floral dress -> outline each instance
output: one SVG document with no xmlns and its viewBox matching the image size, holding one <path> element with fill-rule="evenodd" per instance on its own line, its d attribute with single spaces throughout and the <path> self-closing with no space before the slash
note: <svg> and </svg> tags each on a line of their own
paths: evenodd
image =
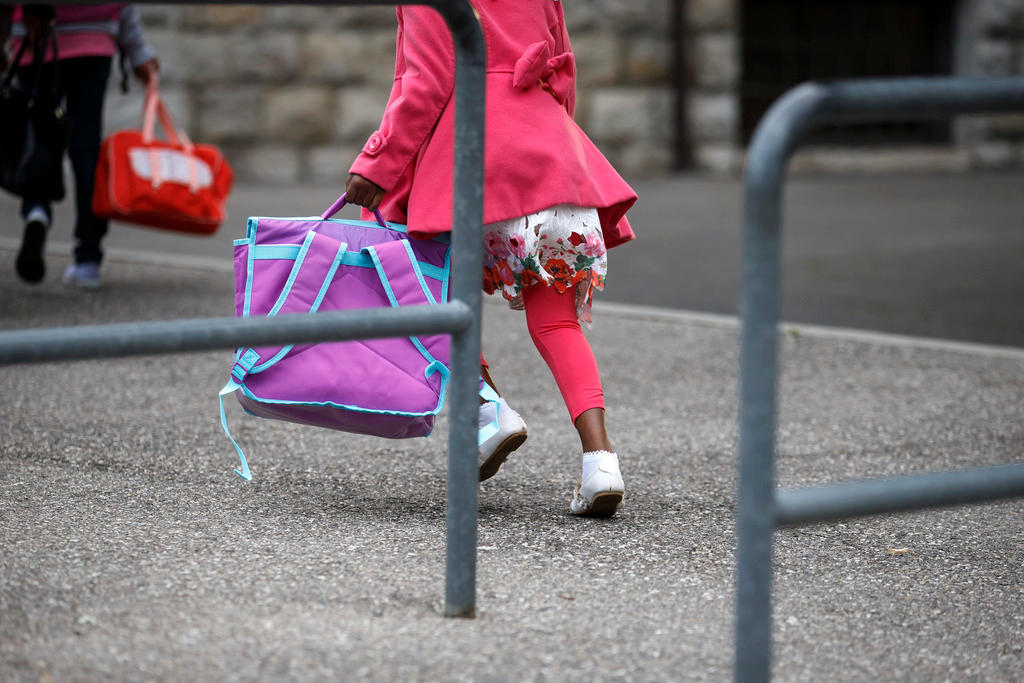
<svg viewBox="0 0 1024 683">
<path fill-rule="evenodd" d="M 484 254 L 483 289 L 488 295 L 500 290 L 512 309 L 523 310 L 522 289 L 536 283 L 552 286 L 560 293 L 574 290 L 578 320 L 588 324 L 592 321 L 591 309 L 593 289 L 603 289 L 607 270 L 607 256 L 597 209 L 563 204 L 522 217 L 484 225 Z"/>
</svg>

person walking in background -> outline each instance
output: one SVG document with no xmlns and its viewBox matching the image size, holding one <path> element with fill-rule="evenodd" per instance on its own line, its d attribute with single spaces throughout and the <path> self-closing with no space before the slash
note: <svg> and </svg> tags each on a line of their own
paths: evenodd
<svg viewBox="0 0 1024 683">
<path fill-rule="evenodd" d="M 549 0 L 473 0 L 488 46 L 484 195 L 484 289 L 488 294 L 500 291 L 514 309 L 524 310 L 529 334 L 553 374 L 580 439 L 582 450 L 580 477 L 569 508 L 574 515 L 613 516 L 625 493 L 619 460 L 607 434 L 603 391 L 596 361 L 579 322 L 590 322 L 593 291 L 604 287 L 608 249 L 635 238 L 625 214 L 637 197 L 572 119 L 575 111 L 575 63 L 560 2 Z M 399 7 L 395 82 L 379 129 L 372 134 L 351 167 L 346 186 L 347 199 L 364 207 L 365 218 L 378 206 L 387 220 L 408 224 L 410 236 L 427 238 L 450 230 L 452 217 L 455 59 L 452 38 L 440 14 L 429 8 Z M 526 438 L 526 424 L 500 395 L 482 358 L 480 425 L 480 480 L 488 479 Z"/>
<path fill-rule="evenodd" d="M 47 25 L 54 31 L 57 41 L 57 61 L 48 49 L 44 55 L 45 62 L 40 73 L 41 82 L 46 88 L 56 81 L 60 96 L 64 98 L 70 123 L 67 153 L 72 165 L 75 191 L 74 261 L 64 273 L 64 281 L 86 288 L 98 287 L 103 256 L 101 243 L 108 229 L 108 222 L 97 218 L 92 211 L 92 199 L 96 167 L 102 138 L 104 99 L 113 57 L 118 50 L 128 59 L 137 78 L 146 84 L 158 76 L 159 66 L 155 51 L 146 43 L 139 14 L 134 6 L 121 4 L 72 6 L 26 5 L 14 7 L 10 29 L 11 54 L 15 54 L 23 39 L 38 43 Z M 38 283 L 45 278 L 44 244 L 53 216 L 49 201 L 24 196 L 21 209 L 24 226 L 22 242 L 15 264 L 17 273 L 26 283 Z M 16 78 L 29 78 L 34 50 L 26 50 L 17 68 Z"/>
</svg>

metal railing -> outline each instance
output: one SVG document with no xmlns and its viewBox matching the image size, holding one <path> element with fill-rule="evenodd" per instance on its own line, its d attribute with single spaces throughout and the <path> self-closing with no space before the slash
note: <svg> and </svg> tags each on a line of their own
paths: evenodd
<svg viewBox="0 0 1024 683">
<path fill-rule="evenodd" d="M 1024 77 L 1000 78 L 918 78 L 807 83 L 790 90 L 771 107 L 757 127 L 748 152 L 745 180 L 744 252 L 742 265 L 739 472 L 737 515 L 735 680 L 767 681 L 771 673 L 771 624 L 772 538 L 776 527 L 832 519 L 1024 496 L 1024 464 L 910 476 L 895 479 L 851 482 L 806 489 L 776 490 L 774 485 L 781 225 L 781 194 L 786 166 L 802 135 L 818 124 L 868 120 L 881 121 L 960 114 L 1024 111 Z"/>
<path fill-rule="evenodd" d="M 447 489 L 445 615 L 473 617 L 475 608 L 478 467 L 477 462 L 477 397 L 481 338 L 482 200 L 486 48 L 480 25 L 468 0 L 416 0 L 415 4 L 432 6 L 443 16 L 453 36 L 456 52 L 454 174 L 451 301 L 434 306 L 285 315 L 259 319 L 216 318 L 38 329 L 0 332 L 0 365 L 220 349 L 272 344 L 338 341 L 429 333 L 451 333 L 451 392 Z M 393 5 L 397 2 L 378 0 L 306 0 L 297 3 L 284 0 L 233 0 L 199 3 L 170 0 L 140 0 L 154 4 Z M 86 4 L 75 0 L 61 4 Z"/>
</svg>

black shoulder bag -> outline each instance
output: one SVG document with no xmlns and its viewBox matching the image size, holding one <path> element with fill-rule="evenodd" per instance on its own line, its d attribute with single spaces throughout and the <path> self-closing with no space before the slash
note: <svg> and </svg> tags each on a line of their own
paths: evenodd
<svg viewBox="0 0 1024 683">
<path fill-rule="evenodd" d="M 0 186 L 21 197 L 43 200 L 59 200 L 64 197 L 63 158 L 67 142 L 69 123 L 64 103 L 59 94 L 57 51 L 57 40 L 52 28 L 48 27 L 38 45 L 33 46 L 34 59 L 31 70 L 22 70 L 18 74 L 18 65 L 24 52 L 30 41 L 27 37 L 23 40 L 0 85 Z M 48 88 L 42 85 L 43 57 L 48 45 L 52 45 L 54 76 Z M 30 73 L 31 83 L 23 83 L 21 77 Z"/>
</svg>

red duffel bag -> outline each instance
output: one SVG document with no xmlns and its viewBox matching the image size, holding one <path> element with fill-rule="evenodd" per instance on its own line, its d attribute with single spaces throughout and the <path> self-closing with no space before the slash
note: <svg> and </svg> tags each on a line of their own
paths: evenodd
<svg viewBox="0 0 1024 683">
<path fill-rule="evenodd" d="M 98 217 L 158 228 L 204 235 L 213 234 L 225 218 L 225 202 L 233 181 L 233 172 L 216 146 L 192 143 L 183 130 L 178 128 L 160 95 L 154 79 L 147 90 L 144 104 L 142 130 L 125 130 L 114 133 L 104 140 L 100 152 L 93 197 L 93 211 Z M 157 115 L 168 141 L 153 139 Z"/>
</svg>

